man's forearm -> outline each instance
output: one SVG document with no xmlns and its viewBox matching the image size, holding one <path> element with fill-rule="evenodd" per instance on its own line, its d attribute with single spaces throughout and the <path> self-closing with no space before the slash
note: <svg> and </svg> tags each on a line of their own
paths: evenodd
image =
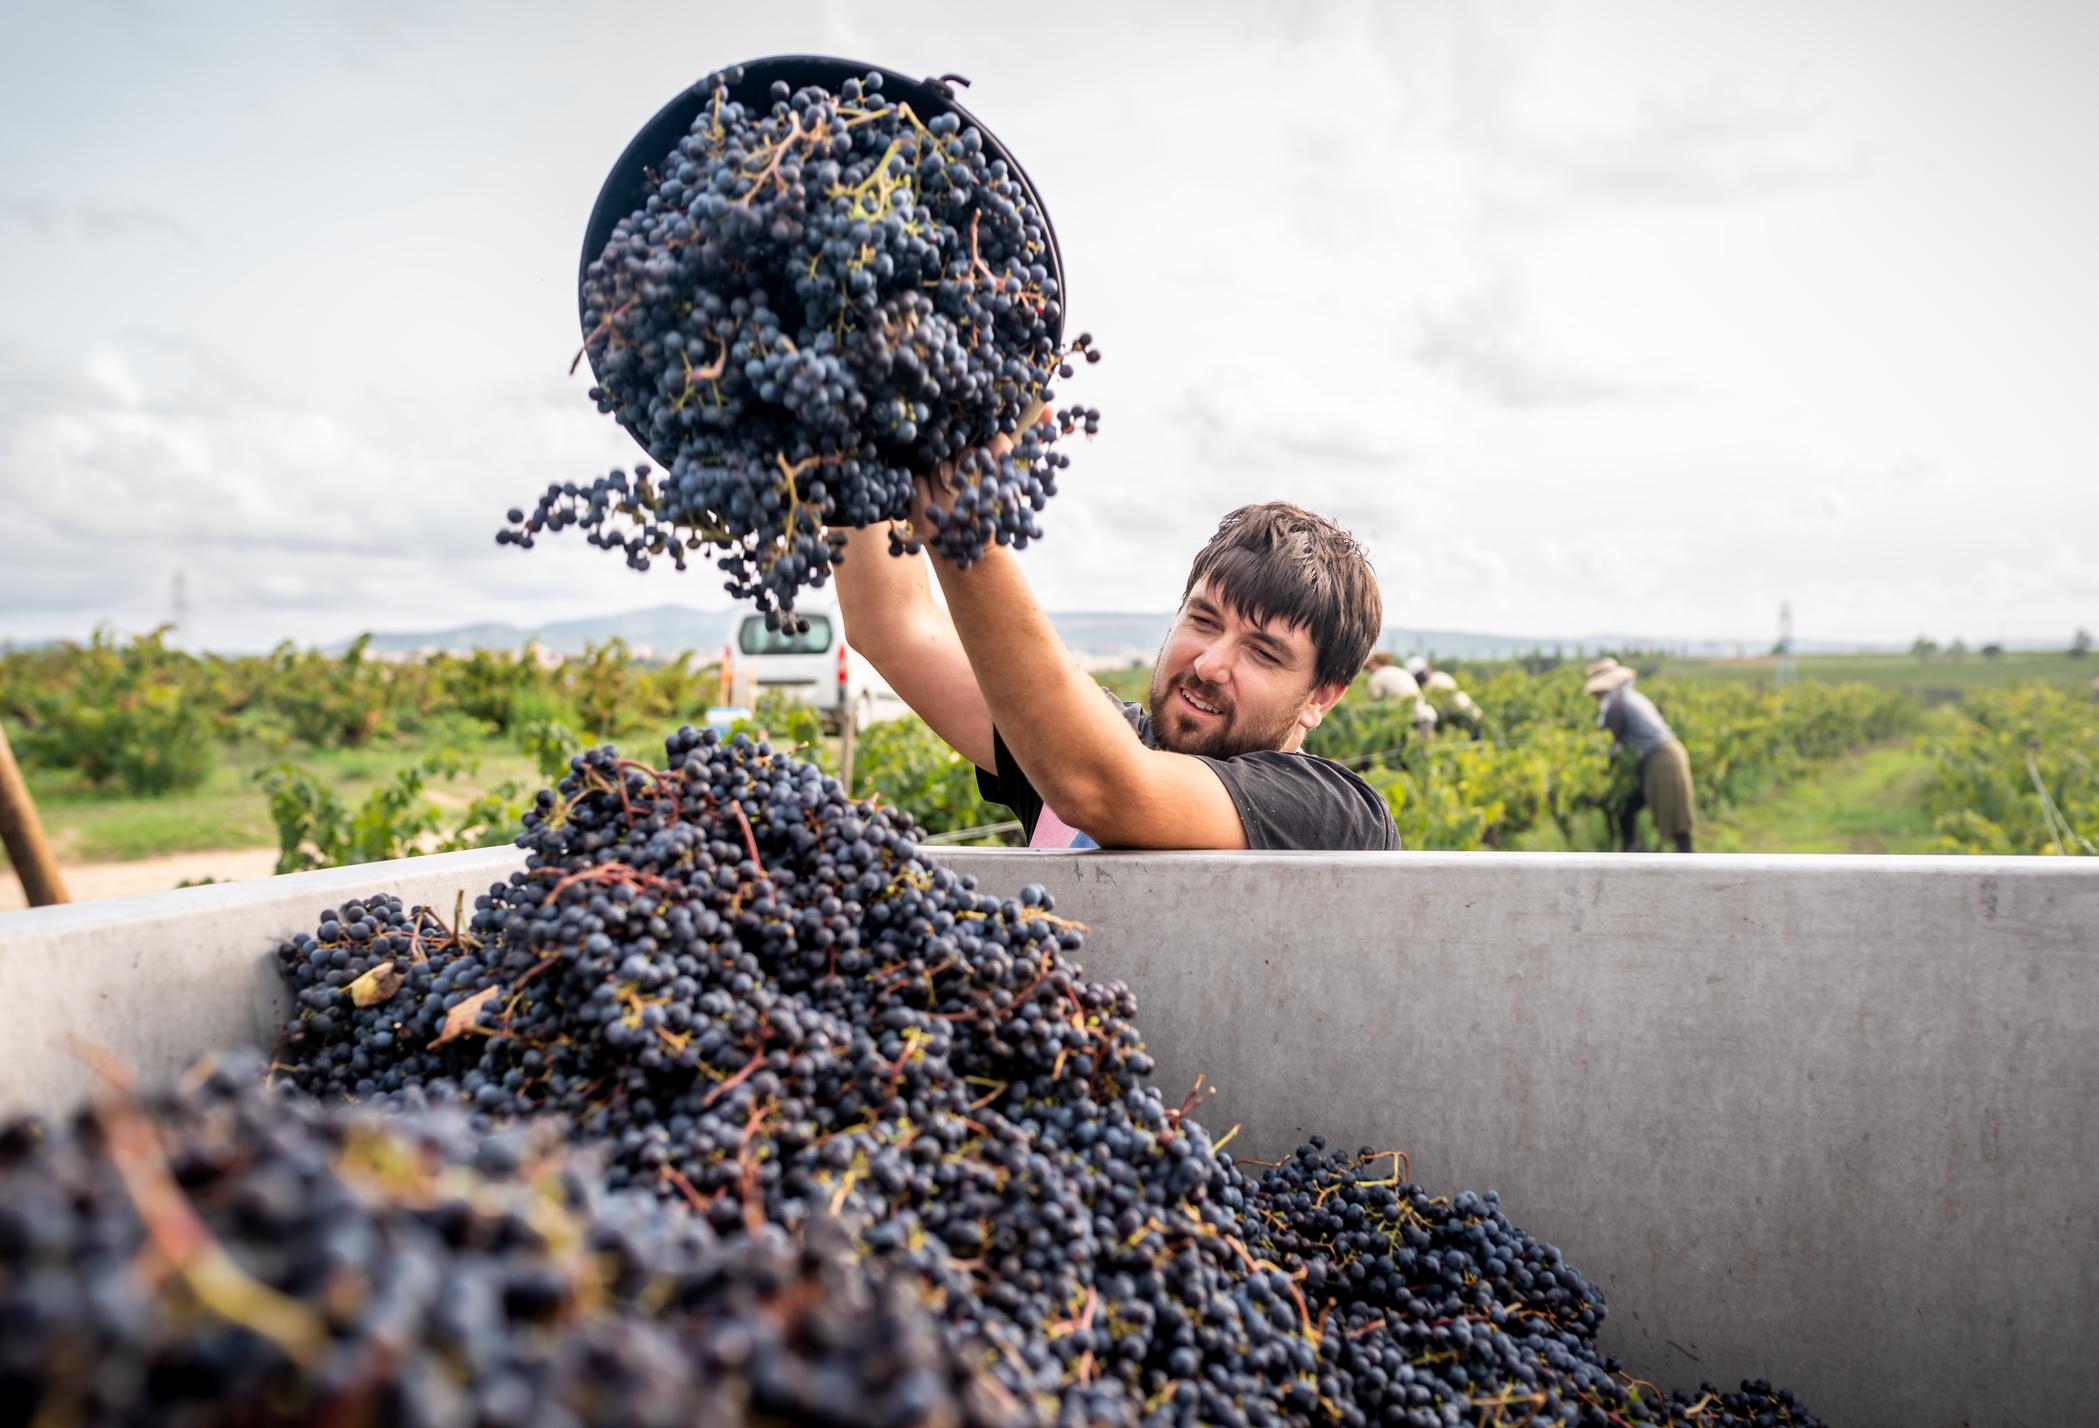
<svg viewBox="0 0 2099 1428">
<path fill-rule="evenodd" d="M 884 654 L 905 640 L 929 617 L 937 615 L 924 556 L 893 557 L 889 554 L 890 526 L 883 524 L 849 531 L 843 559 L 837 564 L 834 582 L 848 644 L 880 668 Z"/>
<path fill-rule="evenodd" d="M 965 571 L 936 556 L 931 560 L 947 599 L 948 613 L 961 640 L 994 723 L 1016 763 L 1048 805 L 1078 827 L 1113 793 L 1123 764 L 1136 748 L 1128 724 L 1068 653 L 1042 609 L 1010 549 L 995 546 Z"/>
</svg>

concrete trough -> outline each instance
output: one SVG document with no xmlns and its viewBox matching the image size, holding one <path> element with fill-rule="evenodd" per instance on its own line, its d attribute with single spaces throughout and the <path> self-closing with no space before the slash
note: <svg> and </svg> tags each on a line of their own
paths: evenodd
<svg viewBox="0 0 2099 1428">
<path fill-rule="evenodd" d="M 2099 1421 L 2099 861 L 2035 859 L 1419 854 L 1063 854 L 935 849 L 938 859 L 1004 891 L 1037 880 L 1088 927 L 1087 970 L 1131 984 L 1164 1087 L 1176 1098 L 1201 1072 L 1219 1091 L 1202 1115 L 1214 1131 L 1244 1125 L 1233 1150 L 1271 1159 L 1316 1133 L 1339 1145 L 1406 1150 L 1416 1179 L 1437 1193 L 1498 1188 L 1512 1218 L 1560 1246 L 1612 1302 L 1605 1342 L 1635 1373 L 1671 1387 L 1761 1377 L 1792 1386 L 1830 1423 L 1868 1428 L 2018 1428 Z M 68 1033 L 114 1048 L 148 1077 L 168 1077 L 213 1048 L 268 1042 L 289 1006 L 270 959 L 278 941 L 345 897 L 385 891 L 450 912 L 517 865 L 511 849 L 449 855 L 0 916 L 0 1112 L 64 1110 L 89 1087 L 90 1072 L 59 1043 Z"/>
</svg>

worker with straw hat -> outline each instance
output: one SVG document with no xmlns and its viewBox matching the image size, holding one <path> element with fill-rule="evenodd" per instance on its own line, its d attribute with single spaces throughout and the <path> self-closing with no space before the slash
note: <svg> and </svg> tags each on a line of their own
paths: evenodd
<svg viewBox="0 0 2099 1428">
<path fill-rule="evenodd" d="M 1691 853 L 1694 816 L 1693 784 L 1687 753 L 1651 700 L 1633 688 L 1636 672 L 1607 656 L 1588 666 L 1585 692 L 1600 701 L 1599 726 L 1614 734 L 1613 754 L 1626 750 L 1637 762 L 1640 781 L 1619 819 L 1620 845 L 1627 852 L 1638 847 L 1637 818 L 1642 806 L 1650 810 L 1665 848 Z"/>
</svg>

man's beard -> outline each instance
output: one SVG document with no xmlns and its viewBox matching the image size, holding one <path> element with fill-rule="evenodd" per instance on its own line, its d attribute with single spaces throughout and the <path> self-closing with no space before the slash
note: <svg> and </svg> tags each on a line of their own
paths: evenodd
<svg viewBox="0 0 2099 1428">
<path fill-rule="evenodd" d="M 1184 689 L 1202 702 L 1224 710 L 1225 702 L 1219 694 L 1186 672 L 1167 685 L 1160 666 L 1156 664 L 1148 696 L 1154 738 L 1161 750 L 1222 760 L 1249 752 L 1282 750 L 1296 722 L 1295 711 L 1282 711 L 1264 726 L 1254 726 L 1244 718 L 1244 711 L 1235 707 L 1220 716 L 1186 727 L 1194 719 L 1180 704 L 1180 691 Z"/>
</svg>

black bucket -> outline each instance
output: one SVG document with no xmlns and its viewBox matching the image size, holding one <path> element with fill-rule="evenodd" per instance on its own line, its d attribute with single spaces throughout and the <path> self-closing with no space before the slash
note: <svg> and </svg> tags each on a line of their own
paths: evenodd
<svg viewBox="0 0 2099 1428">
<path fill-rule="evenodd" d="M 888 101 L 907 103 L 922 120 L 947 112 L 980 132 L 987 156 L 1004 160 L 1039 215 L 1048 240 L 1047 266 L 1058 289 L 1060 307 L 1055 330 L 1060 343 L 1068 301 L 1064 293 L 1060 249 L 1046 206 L 1022 166 L 993 133 L 955 100 L 953 85 L 969 83 L 958 76 L 914 80 L 878 66 L 831 56 L 782 55 L 745 62 L 741 79 L 727 86 L 729 97 L 756 111 L 769 110 L 771 84 L 783 80 L 793 89 L 816 84 L 835 94 L 845 80 L 879 72 L 883 80 L 880 96 Z M 646 202 L 648 169 L 661 163 L 690 132 L 693 123 L 712 100 L 712 88 L 704 79 L 672 99 L 629 142 L 601 188 L 587 225 L 579 267 L 579 321 L 587 344 L 592 331 L 582 301 L 582 275 L 602 253 L 615 225 Z"/>
</svg>

